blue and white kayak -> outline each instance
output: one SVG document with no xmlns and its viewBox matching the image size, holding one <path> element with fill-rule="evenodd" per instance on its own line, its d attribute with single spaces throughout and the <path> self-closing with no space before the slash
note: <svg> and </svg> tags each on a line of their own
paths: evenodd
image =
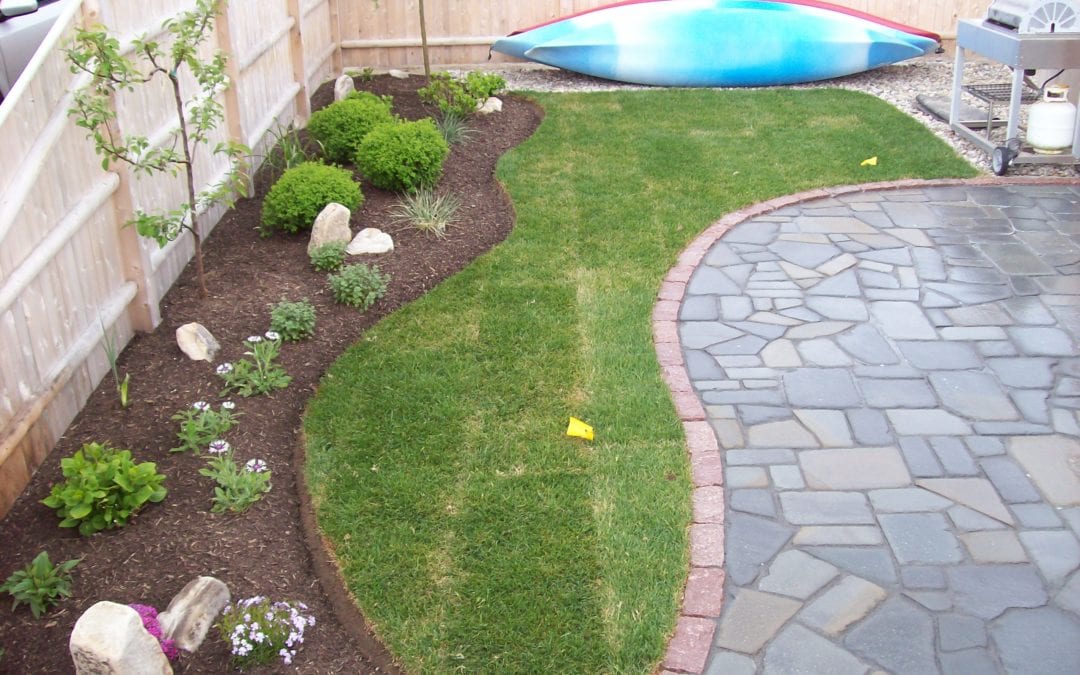
<svg viewBox="0 0 1080 675">
<path fill-rule="evenodd" d="M 589 10 L 512 33 L 494 43 L 493 50 L 507 55 L 602 78 L 636 84 L 691 87 L 782 85 L 822 80 L 853 74 L 929 53 L 940 45 L 939 35 L 851 9 L 815 0 L 629 0 Z"/>
</svg>

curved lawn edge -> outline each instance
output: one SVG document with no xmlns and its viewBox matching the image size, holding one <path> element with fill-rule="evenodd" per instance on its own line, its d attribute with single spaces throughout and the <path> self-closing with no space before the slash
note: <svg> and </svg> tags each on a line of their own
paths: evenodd
<svg viewBox="0 0 1080 675">
<path fill-rule="evenodd" d="M 669 642 L 661 666 L 665 673 L 703 673 L 723 606 L 725 573 L 724 521 L 725 517 L 724 473 L 720 446 L 698 395 L 694 390 L 687 372 L 677 326 L 687 283 L 712 247 L 737 225 L 784 208 L 807 202 L 853 194 L 923 188 L 960 186 L 1075 185 L 1076 180 L 1064 178 L 1027 177 L 982 177 L 971 179 L 912 179 L 848 185 L 810 190 L 764 201 L 727 214 L 707 228 L 680 253 L 677 261 L 664 278 L 652 314 L 652 329 L 656 356 L 685 433 L 692 480 L 693 521 L 690 526 L 690 566 L 675 632 Z"/>
</svg>

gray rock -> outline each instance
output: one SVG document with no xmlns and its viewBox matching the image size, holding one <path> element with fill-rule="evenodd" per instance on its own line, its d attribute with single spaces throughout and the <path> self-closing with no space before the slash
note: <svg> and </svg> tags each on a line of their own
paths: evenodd
<svg viewBox="0 0 1080 675">
<path fill-rule="evenodd" d="M 1060 586 L 1069 575 L 1080 566 L 1080 543 L 1072 533 L 1064 530 L 1054 530 L 1050 531 L 1031 531 L 1021 532 L 1019 536 L 1034 562 L 1052 587 Z"/>
<path fill-rule="evenodd" d="M 937 673 L 937 668 L 934 659 L 934 625 L 930 615 L 909 602 L 899 598 L 891 598 L 849 634 L 844 643 L 854 652 L 891 672 L 902 673 Z"/>
<path fill-rule="evenodd" d="M 732 513 L 727 516 L 727 530 L 725 540 L 727 578 L 733 583 L 740 586 L 749 584 L 756 578 L 763 568 L 791 538 L 792 531 L 770 520 L 739 513 Z"/>
<path fill-rule="evenodd" d="M 480 104 L 476 112 L 481 115 L 488 115 L 501 112 L 503 108 L 503 104 L 502 100 L 496 97 L 489 97 L 487 100 Z"/>
<path fill-rule="evenodd" d="M 212 362 L 220 348 L 219 343 L 207 328 L 196 322 L 181 325 L 176 331 L 176 340 L 179 347 L 191 360 Z"/>
<path fill-rule="evenodd" d="M 836 408 L 859 407 L 861 399 L 848 370 L 837 368 L 799 368 L 786 373 L 783 378 L 784 385 L 790 404 L 798 408 Z"/>
<path fill-rule="evenodd" d="M 993 658 L 986 649 L 976 648 L 952 653 L 941 654 L 942 675 L 971 675 L 975 673 L 992 673 L 997 672 L 997 666 Z"/>
<path fill-rule="evenodd" d="M 335 82 L 334 91 L 335 101 L 340 101 L 346 98 L 351 92 L 355 91 L 355 84 L 351 76 L 348 74 L 343 73 Z"/>
<path fill-rule="evenodd" d="M 957 610 L 986 620 L 994 619 L 1010 608 L 1029 608 L 1045 606 L 1049 599 L 1039 575 L 1031 565 L 978 565 L 948 568 L 947 574 L 953 591 Z"/>
<path fill-rule="evenodd" d="M 380 254 L 390 252 L 394 250 L 394 243 L 391 235 L 376 228 L 364 228 L 352 239 L 347 248 L 348 255 L 373 254 Z"/>
<path fill-rule="evenodd" d="M 905 513 L 903 514 L 883 514 L 878 517 L 883 531 L 899 562 L 903 565 L 913 563 L 936 564 L 945 564 L 959 562 L 963 557 L 959 542 L 951 533 L 945 517 L 938 513 Z"/>
<path fill-rule="evenodd" d="M 1057 673 L 1076 672 L 1080 659 L 1080 622 L 1077 617 L 1054 608 L 1045 608 L 1030 610 L 1016 610 L 1009 612 L 991 627 L 990 632 L 1006 672 Z"/>
<path fill-rule="evenodd" d="M 889 553 L 880 548 L 827 546 L 805 547 L 806 552 L 846 570 L 853 574 L 883 585 L 893 585 L 897 580 L 897 575 L 893 560 Z"/>
<path fill-rule="evenodd" d="M 784 595 L 804 600 L 812 595 L 837 576 L 837 568 L 800 551 L 788 550 L 778 556 L 770 567 L 768 574 L 759 584 L 759 590 Z"/>
<path fill-rule="evenodd" d="M 313 224 L 307 248 L 308 256 L 319 246 L 331 243 L 337 243 L 348 244 L 352 237 L 350 226 L 351 211 L 342 204 L 332 202 L 323 208 Z"/>
<path fill-rule="evenodd" d="M 832 675 L 860 675 L 868 669 L 852 654 L 800 625 L 793 623 L 780 633 L 766 651 L 764 662 L 765 672 L 786 673 L 828 673 Z"/>
<path fill-rule="evenodd" d="M 401 70 L 393 69 L 388 71 L 388 75 L 393 78 L 398 79 L 407 79 L 410 77 L 409 73 Z"/>
<path fill-rule="evenodd" d="M 200 576 L 187 584 L 170 602 L 166 610 L 158 615 L 158 619 L 165 637 L 175 640 L 178 647 L 188 652 L 193 652 L 198 649 L 217 616 L 230 600 L 229 588 L 220 580 L 207 576 Z"/>
<path fill-rule="evenodd" d="M 943 614 L 938 617 L 938 630 L 940 646 L 943 651 L 950 652 L 986 646 L 988 639 L 986 625 L 983 621 L 976 618 L 959 614 Z"/>
<path fill-rule="evenodd" d="M 171 675 L 173 671 L 156 638 L 146 631 L 137 612 L 129 606 L 108 601 L 101 601 L 90 607 L 76 622 L 69 641 L 69 648 L 77 675 L 123 675 L 128 674 L 151 675 Z"/>
</svg>

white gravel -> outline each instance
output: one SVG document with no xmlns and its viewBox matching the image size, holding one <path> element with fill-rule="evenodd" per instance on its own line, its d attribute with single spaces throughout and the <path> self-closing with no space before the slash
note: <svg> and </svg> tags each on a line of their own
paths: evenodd
<svg viewBox="0 0 1080 675">
<path fill-rule="evenodd" d="M 847 77 L 806 85 L 799 85 L 795 88 L 836 87 L 864 92 L 880 97 L 924 124 L 982 172 L 991 174 L 990 159 L 986 153 L 951 130 L 948 124 L 924 112 L 916 103 L 916 95 L 923 94 L 934 97 L 951 98 L 954 67 L 953 57 L 944 55 L 931 55 Z M 600 91 L 641 87 L 613 82 L 535 64 L 501 64 L 484 70 L 501 74 L 507 81 L 509 89 L 520 90 L 565 92 L 578 91 Z M 964 70 L 963 84 L 1011 83 L 1012 72 L 1007 66 L 980 59 L 969 60 Z M 1009 175 L 1054 176 L 1077 177 L 1077 168 L 1071 164 L 1013 164 L 1009 170 Z M 1008 103 L 995 107 L 995 115 L 1003 119 L 1008 116 Z M 965 95 L 963 101 L 984 108 L 985 104 Z M 997 133 L 1004 136 L 1003 129 Z"/>
</svg>

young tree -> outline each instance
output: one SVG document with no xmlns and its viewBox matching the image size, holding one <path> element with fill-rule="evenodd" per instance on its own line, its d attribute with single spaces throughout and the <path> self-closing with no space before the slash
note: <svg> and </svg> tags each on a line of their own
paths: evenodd
<svg viewBox="0 0 1080 675">
<path fill-rule="evenodd" d="M 188 230 L 193 236 L 197 276 L 201 295 L 207 296 L 197 215 L 208 207 L 217 204 L 231 205 L 234 195 L 246 195 L 247 146 L 233 140 L 214 145 L 213 153 L 227 156 L 231 165 L 225 179 L 197 193 L 194 173 L 197 150 L 210 143 L 210 137 L 224 118 L 223 106 L 215 99 L 227 85 L 225 53 L 217 49 L 208 60 L 200 60 L 199 47 L 212 35 L 213 25 L 224 0 L 196 0 L 196 8 L 165 21 L 163 27 L 171 38 L 167 47 L 145 37 L 134 40 L 132 58 L 123 54 L 118 40 L 100 26 L 79 30 L 67 52 L 74 73 L 85 72 L 93 76 L 90 84 L 76 92 L 74 107 L 69 111 L 78 126 L 86 128 L 106 171 L 112 162 L 127 163 L 136 174 L 168 173 L 174 176 L 184 173 L 188 200 L 171 210 L 149 214 L 138 209 L 128 225 L 134 225 L 141 236 L 152 238 L 162 247 Z M 132 90 L 162 76 L 170 82 L 178 130 L 170 143 L 155 148 L 145 136 L 119 134 L 113 97 L 119 90 Z M 189 72 L 197 90 L 185 99 L 182 84 L 182 68 Z"/>
</svg>

